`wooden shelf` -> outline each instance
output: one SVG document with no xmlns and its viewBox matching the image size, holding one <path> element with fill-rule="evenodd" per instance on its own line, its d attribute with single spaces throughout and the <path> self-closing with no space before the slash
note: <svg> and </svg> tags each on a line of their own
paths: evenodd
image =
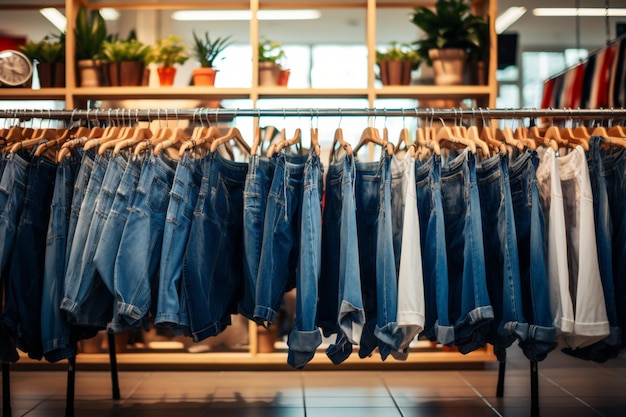
<svg viewBox="0 0 626 417">
<path fill-rule="evenodd" d="M 393 98 L 452 99 L 479 98 L 488 98 L 492 91 L 489 86 L 476 86 L 470 85 L 448 86 L 422 85 L 412 85 L 410 86 L 386 86 L 375 90 L 375 94 L 377 98 Z"/>
<path fill-rule="evenodd" d="M 0 88 L 0 100 L 66 100 L 66 88 L 48 88 L 35 90 L 27 88 Z"/>
<path fill-rule="evenodd" d="M 259 87 L 255 89 L 260 99 L 273 98 L 360 98 L 367 99 L 369 92 L 368 88 L 358 89 L 318 89 L 314 88 L 302 89 L 295 89 L 284 87 Z"/>
<path fill-rule="evenodd" d="M 246 88 L 226 88 L 204 87 L 189 86 L 188 87 L 92 87 L 88 88 L 82 87 L 71 89 L 70 93 L 75 97 L 80 98 L 107 99 L 117 99 L 121 100 L 128 99 L 206 99 L 210 100 L 227 98 L 231 99 L 240 98 L 249 98 L 250 89 Z"/>
</svg>

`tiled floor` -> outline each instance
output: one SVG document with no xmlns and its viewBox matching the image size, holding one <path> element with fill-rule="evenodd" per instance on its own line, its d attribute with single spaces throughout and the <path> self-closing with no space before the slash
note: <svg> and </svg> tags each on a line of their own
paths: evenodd
<svg viewBox="0 0 626 417">
<path fill-rule="evenodd" d="M 235 372 L 120 372 L 121 401 L 111 401 L 110 375 L 106 372 L 76 372 L 75 415 L 93 417 L 127 416 L 132 417 L 212 416 L 241 417 L 352 417 L 485 416 L 530 417 L 530 393 L 529 364 L 516 347 L 510 347 L 507 365 L 504 398 L 496 398 L 497 366 L 489 364 L 485 370 L 473 371 L 342 371 L 340 366 L 336 371 Z M 540 413 L 542 417 L 626 416 L 626 359 L 618 358 L 601 365 L 572 358 L 556 350 L 539 367 Z M 15 371 L 11 373 L 12 416 L 61 417 L 65 414 L 66 373 L 54 371 Z"/>
</svg>

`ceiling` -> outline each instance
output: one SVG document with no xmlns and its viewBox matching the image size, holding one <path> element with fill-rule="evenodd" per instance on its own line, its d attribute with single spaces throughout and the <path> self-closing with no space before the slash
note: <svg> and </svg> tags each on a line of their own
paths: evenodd
<svg viewBox="0 0 626 417">
<path fill-rule="evenodd" d="M 260 22 L 260 35 L 287 43 L 364 43 L 366 15 L 364 9 L 355 8 L 343 9 L 322 9 L 322 19 L 313 21 Z M 550 18 L 532 16 L 533 7 L 546 7 L 546 0 L 498 0 L 498 10 L 502 11 L 511 6 L 524 5 L 529 11 L 516 23 L 508 29 L 519 33 L 520 47 L 527 50 L 560 50 L 577 47 L 575 17 Z M 179 33 L 191 38 L 191 28 L 199 31 L 208 30 L 217 35 L 230 34 L 240 42 L 249 42 L 248 24 L 244 22 L 173 22 L 170 18 L 172 10 L 162 10 L 147 18 L 148 11 L 124 10 L 122 21 L 110 24 L 110 30 L 120 32 L 123 36 L 131 28 L 137 28 L 144 33 L 157 32 L 153 35 L 158 37 L 173 33 Z M 410 42 L 418 38 L 419 34 L 415 26 L 409 22 L 410 8 L 381 8 L 377 13 L 377 43 L 384 44 L 392 41 Z M 38 39 L 55 29 L 34 10 L 9 11 L 3 10 L 0 15 L 0 33 L 26 35 L 32 39 Z M 583 17 L 579 19 L 580 47 L 594 50 L 604 45 L 607 38 L 604 17 Z M 63 0 L 0 0 L 0 6 L 8 4 L 60 4 Z M 549 7 L 575 7 L 577 0 L 550 0 Z M 578 0 L 581 7 L 602 7 L 605 1 L 593 0 Z M 609 18 L 610 39 L 615 38 L 615 23 L 619 21 L 626 22 L 626 18 Z M 608 0 L 611 6 L 626 7 L 626 0 Z M 145 26 L 149 21 L 155 31 Z M 114 0 L 98 0 L 104 3 Z"/>
</svg>

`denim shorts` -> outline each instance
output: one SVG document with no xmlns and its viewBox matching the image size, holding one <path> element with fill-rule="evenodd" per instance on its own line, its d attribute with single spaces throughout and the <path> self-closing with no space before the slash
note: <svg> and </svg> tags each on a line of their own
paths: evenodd
<svg viewBox="0 0 626 417">
<path fill-rule="evenodd" d="M 30 164 L 27 187 L 25 192 L 23 207 L 17 226 L 13 250 L 11 256 L 8 277 L 8 283 L 2 322 L 16 338 L 16 346 L 31 358 L 39 360 L 43 357 L 43 351 L 41 327 L 41 306 L 43 286 L 46 239 L 56 172 L 56 166 L 54 162 L 42 156 L 34 156 Z"/>
<path fill-rule="evenodd" d="M 509 171 L 511 196 L 513 206 L 516 232 L 523 304 L 523 314 L 528 324 L 528 332 L 527 337 L 520 340 L 519 344 L 528 359 L 534 361 L 542 361 L 556 346 L 557 329 L 554 325 L 550 305 L 545 246 L 545 224 L 540 201 L 538 184 L 536 173 L 539 162 L 537 152 L 528 149 L 511 162 Z"/>
<path fill-rule="evenodd" d="M 484 252 L 490 256 L 485 264 L 488 294 L 494 311 L 494 319 L 490 324 L 487 341 L 495 347 L 501 361 L 505 360 L 505 350 L 517 339 L 523 339 L 527 336 L 528 330 L 523 314 L 523 308 L 516 234 L 509 179 L 508 159 L 506 155 L 499 153 L 483 161 L 477 169 L 478 186 L 480 198 Z"/>
<path fill-rule="evenodd" d="M 161 251 L 157 311 L 154 321 L 156 325 L 178 329 L 182 329 L 183 333 L 189 333 L 190 323 L 187 305 L 186 293 L 182 288 L 182 274 L 184 253 L 189 235 L 193 214 L 202 180 L 202 160 L 191 158 L 188 154 L 184 154 L 177 166 L 172 185 L 163 234 L 163 242 Z"/>
<path fill-rule="evenodd" d="M 116 311 L 130 326 L 139 326 L 144 322 L 151 307 L 156 311 L 158 291 L 158 276 L 164 227 L 169 198 L 176 167 L 176 162 L 170 159 L 162 152 L 157 156 L 150 154 L 144 161 L 142 170 L 137 186 L 135 195 L 121 237 L 115 264 L 114 280 Z"/>
<path fill-rule="evenodd" d="M 203 176 L 194 212 L 183 262 L 183 286 L 187 296 L 192 336 L 196 342 L 218 334 L 231 322 L 230 315 L 236 313 L 241 297 L 243 282 L 243 194 L 248 165 L 227 160 L 215 151 L 203 159 Z"/>
<path fill-rule="evenodd" d="M 50 219 L 47 231 L 47 243 L 45 255 L 44 274 L 41 314 L 41 326 L 43 349 L 43 353 L 46 360 L 52 363 L 75 356 L 74 344 L 70 341 L 70 325 L 65 316 L 59 308 L 63 295 L 65 275 L 65 259 L 67 236 L 74 184 L 80 165 L 80 157 L 72 155 L 63 159 L 57 166 L 51 208 Z"/>
<path fill-rule="evenodd" d="M 275 168 L 274 160 L 254 155 L 250 158 L 244 193 L 243 233 L 244 243 L 244 277 L 243 296 L 239 308 L 239 313 L 245 317 L 252 320 L 254 315 L 256 286 L 263 239 L 263 230 L 268 196 L 272 182 Z"/>
<path fill-rule="evenodd" d="M 441 187 L 445 225 L 445 231 L 448 262 L 449 309 L 451 318 L 454 322 L 455 334 L 455 344 L 461 353 L 467 353 L 482 347 L 487 343 L 486 336 L 489 327 L 487 326 L 494 316 L 487 289 L 480 202 L 476 174 L 476 160 L 472 153 L 466 150 L 443 166 L 441 174 Z"/>
</svg>

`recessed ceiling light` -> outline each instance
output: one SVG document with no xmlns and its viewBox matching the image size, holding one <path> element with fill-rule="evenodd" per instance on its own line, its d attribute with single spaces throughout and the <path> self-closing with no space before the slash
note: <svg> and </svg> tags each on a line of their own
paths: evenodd
<svg viewBox="0 0 626 417">
<path fill-rule="evenodd" d="M 594 17 L 617 16 L 626 16 L 626 8 L 550 8 L 535 8 L 532 13 L 536 16 L 567 17 L 573 16 Z"/>
<path fill-rule="evenodd" d="M 66 18 L 58 9 L 54 8 L 44 8 L 40 9 L 40 13 L 51 23 L 58 29 L 62 32 L 65 32 L 67 23 Z"/>
<path fill-rule="evenodd" d="M 250 20 L 252 17 L 252 12 L 249 10 L 185 10 L 181 11 L 177 11 L 172 14 L 172 19 L 180 21 L 223 21 Z M 321 18 L 321 11 L 312 9 L 297 9 L 293 10 L 259 10 L 257 16 L 259 20 L 312 20 Z"/>
</svg>

